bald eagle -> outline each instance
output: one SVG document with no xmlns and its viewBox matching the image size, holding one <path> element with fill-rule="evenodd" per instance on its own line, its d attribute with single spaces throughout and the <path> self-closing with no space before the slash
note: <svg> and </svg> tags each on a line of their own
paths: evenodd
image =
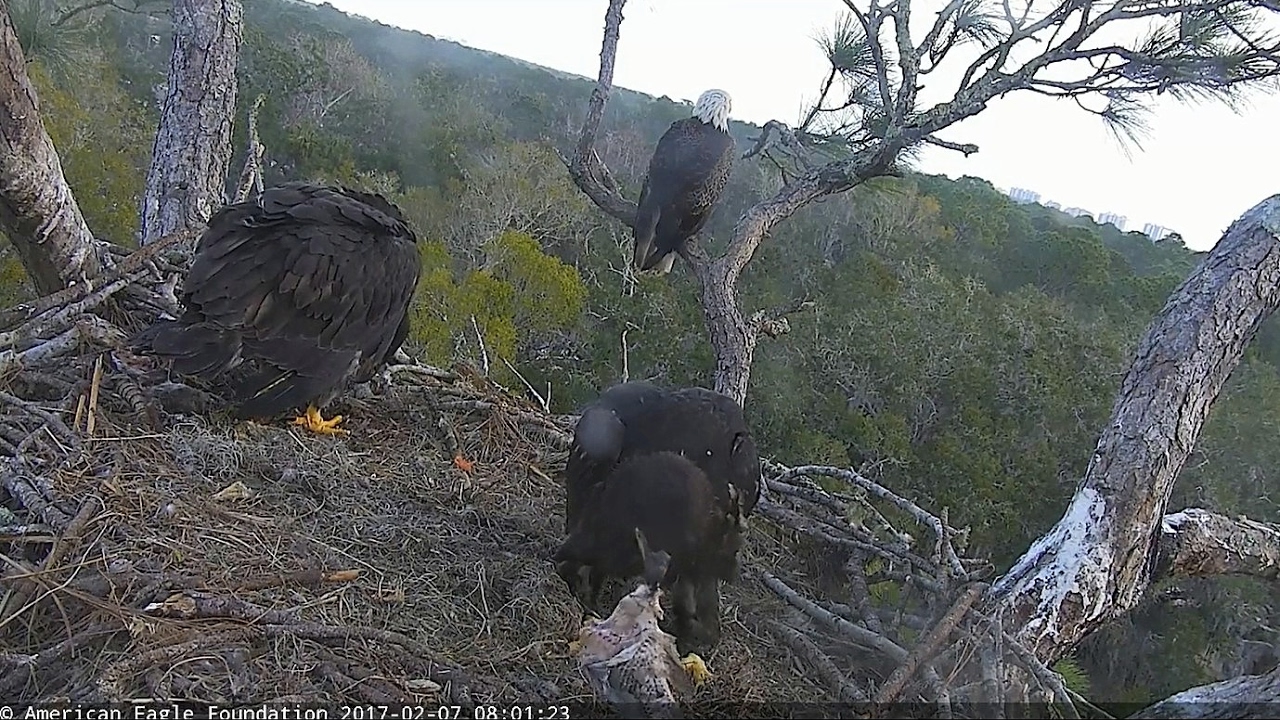
<svg viewBox="0 0 1280 720">
<path fill-rule="evenodd" d="M 680 647 L 691 648 L 700 642 L 712 647 L 718 640 L 718 594 L 713 607 L 704 591 L 726 576 L 728 567 L 736 567 L 738 525 L 733 508 L 717 502 L 713 481 L 689 458 L 672 451 L 635 454 L 618 464 L 590 497 L 579 521 L 553 556 L 556 572 L 589 612 L 597 610 L 605 577 L 626 578 L 642 573 L 644 553 L 637 554 L 632 531 L 641 531 L 652 540 L 652 548 L 670 554 L 670 565 L 665 577 L 673 597 L 673 632 Z"/>
<path fill-rule="evenodd" d="M 633 265 L 640 272 L 656 268 L 659 274 L 670 273 L 677 253 L 683 251 L 685 243 L 705 226 L 723 193 L 734 166 L 736 143 L 727 130 L 732 98 L 724 90 L 713 89 L 705 91 L 698 99 L 691 116 L 674 122 L 659 140 L 653 153 L 641 191 L 633 231 L 634 242 Z"/>
<path fill-rule="evenodd" d="M 324 419 L 319 410 L 352 382 L 367 382 L 398 350 L 409 330 L 409 305 L 421 272 L 416 236 L 396 207 L 379 195 L 303 182 L 290 182 L 266 189 L 257 199 L 229 205 L 214 213 L 200 239 L 180 297 L 185 312 L 177 319 L 161 319 L 132 338 L 129 344 L 136 353 L 171 359 L 173 372 L 229 387 L 236 419 L 266 418 L 307 407 L 293 422 L 320 434 L 346 434 L 336 427 L 343 417 Z"/>
</svg>

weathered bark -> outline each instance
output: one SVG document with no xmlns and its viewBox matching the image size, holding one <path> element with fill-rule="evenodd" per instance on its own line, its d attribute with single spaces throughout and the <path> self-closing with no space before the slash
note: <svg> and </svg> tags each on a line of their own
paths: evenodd
<svg viewBox="0 0 1280 720">
<path fill-rule="evenodd" d="M 1243 676 L 1189 689 L 1158 702 L 1130 716 L 1130 718 L 1167 719 L 1273 720 L 1280 709 L 1280 665 L 1267 674 Z"/>
<path fill-rule="evenodd" d="M 1133 608 L 1150 582 L 1165 509 L 1173 485 L 1200 433 L 1211 406 L 1257 330 L 1280 304 L 1280 198 L 1278 194 L 1253 207 L 1231 226 L 1200 267 L 1181 284 L 1152 323 L 1121 386 L 1110 425 L 1103 431 L 1081 486 L 1060 522 L 1037 542 L 990 591 L 985 609 L 1000 614 L 1018 641 L 1048 663 L 1104 623 Z"/>
<path fill-rule="evenodd" d="M 265 149 L 261 142 L 257 128 L 258 115 L 266 95 L 258 95 L 248 113 L 246 139 L 246 157 L 231 202 L 238 203 L 248 199 L 252 193 L 255 197 L 263 192 L 262 163 Z"/>
<path fill-rule="evenodd" d="M 0 62 L 4 66 L 0 76 L 0 141 L 4 147 L 0 159 L 0 226 L 16 249 L 27 273 L 40 296 L 55 292 L 73 283 L 99 276 L 101 268 L 98 246 L 65 179 L 57 152 L 41 121 L 37 96 L 26 72 L 26 60 L 12 24 L 7 0 L 0 0 Z"/>
<path fill-rule="evenodd" d="M 1280 578 L 1280 527 L 1242 517 L 1230 518 L 1197 508 L 1190 508 L 1164 516 L 1161 524 L 1158 548 L 1153 577 L 1208 577 L 1234 575 L 1274 580 Z"/>
<path fill-rule="evenodd" d="M 174 43 L 166 93 L 147 178 L 141 213 L 141 241 L 144 245 L 176 232 L 203 227 L 212 213 L 225 202 L 227 180 L 232 154 L 232 134 L 237 94 L 236 71 L 242 35 L 243 11 L 240 0 L 173 0 Z"/>
</svg>

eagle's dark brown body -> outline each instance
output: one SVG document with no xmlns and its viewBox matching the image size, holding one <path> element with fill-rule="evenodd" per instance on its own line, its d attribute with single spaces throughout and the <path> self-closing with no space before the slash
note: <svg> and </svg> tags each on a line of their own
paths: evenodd
<svg viewBox="0 0 1280 720">
<path fill-rule="evenodd" d="M 650 383 L 632 382 L 609 387 L 583 414 L 575 430 L 565 471 L 567 538 L 557 557 L 558 572 L 586 604 L 594 607 L 604 576 L 631 574 L 615 556 L 630 558 L 634 551 L 627 535 L 633 523 L 657 523 L 641 528 L 672 554 L 672 569 L 693 566 L 693 573 L 672 575 L 677 634 L 683 644 L 692 640 L 689 631 L 698 626 L 700 638 L 713 646 L 718 638 L 718 581 L 736 579 L 743 521 L 752 513 L 759 497 L 760 461 L 741 407 L 729 397 L 703 388 L 664 389 Z M 589 567 L 585 578 L 578 571 Z"/>
<path fill-rule="evenodd" d="M 736 143 L 730 134 L 694 116 L 675 121 L 659 140 L 652 156 L 640 195 L 634 231 L 634 266 L 640 270 L 650 270 L 665 263 L 665 271 L 669 271 L 676 252 L 692 237 L 703 229 L 724 192 L 733 169 L 736 155 Z"/>
<path fill-rule="evenodd" d="M 728 502 L 728 484 L 734 485 L 743 518 L 752 514 L 759 495 L 760 471 L 758 452 L 741 406 L 730 397 L 705 388 L 693 387 L 668 390 L 647 382 L 633 381 L 615 385 L 603 392 L 583 413 L 576 428 L 565 469 L 566 489 L 566 531 L 570 531 L 580 516 L 581 508 L 592 488 L 602 482 L 614 465 L 636 454 L 667 450 L 683 454 L 701 468 L 716 484 L 718 500 Z"/>
<path fill-rule="evenodd" d="M 645 559 L 635 543 L 635 532 L 642 532 L 654 550 L 668 552 L 671 562 L 658 582 L 673 594 L 674 636 L 686 647 L 697 638 L 713 641 L 719 627 L 700 623 L 697 593 L 711 588 L 727 574 L 726 568 L 734 563 L 737 546 L 725 540 L 738 529 L 732 511 L 717 502 L 714 484 L 692 460 L 676 453 L 663 451 L 633 455 L 618 464 L 588 501 L 584 515 L 556 554 L 557 572 L 586 604 L 595 606 L 604 576 L 627 578 L 641 575 L 645 570 Z M 581 582 L 581 568 L 590 568 L 586 588 Z M 719 620 L 716 605 L 708 621 Z"/>
<path fill-rule="evenodd" d="M 198 243 L 180 298 L 185 310 L 177 320 L 161 320 L 137 335 L 130 344 L 138 351 L 171 359 L 173 372 L 227 385 L 238 418 L 267 418 L 311 405 L 323 406 L 349 383 L 367 381 L 398 349 L 409 332 L 409 307 L 421 270 L 415 235 L 398 209 L 378 195 L 294 181 L 266 189 L 258 199 L 226 206 L 213 215 Z"/>
</svg>

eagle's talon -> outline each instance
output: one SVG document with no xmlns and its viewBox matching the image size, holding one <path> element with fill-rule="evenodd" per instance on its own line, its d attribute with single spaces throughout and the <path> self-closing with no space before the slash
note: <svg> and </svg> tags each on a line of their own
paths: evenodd
<svg viewBox="0 0 1280 720">
<path fill-rule="evenodd" d="M 336 436 L 343 436 L 348 435 L 349 431 L 336 427 L 343 421 L 343 415 L 338 415 L 326 420 L 315 406 L 309 406 L 305 414 L 294 418 L 292 425 L 303 427 L 313 433 Z"/>
<path fill-rule="evenodd" d="M 686 657 L 681 660 L 681 664 L 690 676 L 695 687 L 699 687 L 711 679 L 712 676 L 705 662 L 700 656 L 695 653 L 689 653 Z"/>
</svg>

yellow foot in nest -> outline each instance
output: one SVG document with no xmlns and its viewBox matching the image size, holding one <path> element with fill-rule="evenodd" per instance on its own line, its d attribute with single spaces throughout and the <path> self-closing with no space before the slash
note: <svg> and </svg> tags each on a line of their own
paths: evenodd
<svg viewBox="0 0 1280 720">
<path fill-rule="evenodd" d="M 682 665 L 691 678 L 696 688 L 700 687 L 712 677 L 708 667 L 701 657 L 695 653 L 690 653 L 680 661 Z"/>
<path fill-rule="evenodd" d="M 474 465 L 474 461 L 469 460 L 460 455 L 455 455 L 453 459 L 453 464 L 458 468 L 469 474 L 473 471 Z"/>
<path fill-rule="evenodd" d="M 347 435 L 349 431 L 336 427 L 343 419 L 343 415 L 336 415 L 331 419 L 325 420 L 317 408 L 313 406 L 309 406 L 305 415 L 297 417 L 292 421 L 294 425 L 301 426 L 315 433 L 329 435 Z"/>
<path fill-rule="evenodd" d="M 579 654 L 583 647 L 583 642 L 579 639 L 575 639 L 568 642 L 567 648 L 570 656 L 575 656 Z"/>
</svg>

